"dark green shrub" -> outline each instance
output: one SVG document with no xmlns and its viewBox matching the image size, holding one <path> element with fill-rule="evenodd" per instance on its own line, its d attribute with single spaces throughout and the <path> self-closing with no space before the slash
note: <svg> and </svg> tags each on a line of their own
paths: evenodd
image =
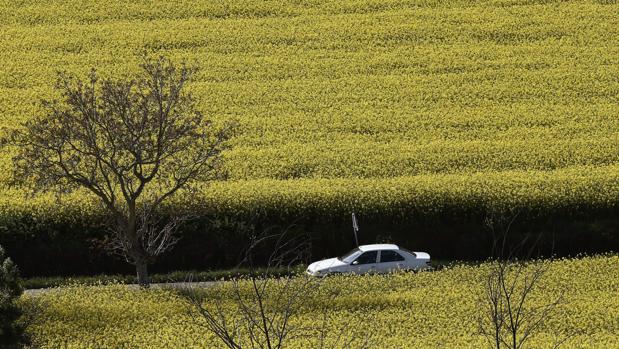
<svg viewBox="0 0 619 349">
<path fill-rule="evenodd" d="M 23 330 L 23 326 L 18 323 L 21 313 L 19 308 L 14 301 L 22 295 L 23 290 L 19 282 L 17 266 L 12 262 L 10 258 L 6 257 L 4 249 L 0 246 L 0 347 L 5 348 L 18 348 L 24 341 Z"/>
</svg>

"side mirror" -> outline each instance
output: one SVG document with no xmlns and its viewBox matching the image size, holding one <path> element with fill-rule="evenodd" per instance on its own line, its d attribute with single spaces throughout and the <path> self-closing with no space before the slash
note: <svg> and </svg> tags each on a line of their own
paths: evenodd
<svg viewBox="0 0 619 349">
<path fill-rule="evenodd" d="M 351 265 L 357 265 L 360 263 L 356 260 L 352 262 Z"/>
</svg>

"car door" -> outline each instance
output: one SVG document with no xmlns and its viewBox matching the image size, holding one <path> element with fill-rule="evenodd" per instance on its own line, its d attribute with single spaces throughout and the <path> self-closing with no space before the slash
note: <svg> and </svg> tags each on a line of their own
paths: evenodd
<svg viewBox="0 0 619 349">
<path fill-rule="evenodd" d="M 362 254 L 354 260 L 351 264 L 351 268 L 353 272 L 361 274 L 370 272 L 374 272 L 376 271 L 378 255 L 378 251 L 367 251 Z"/>
<path fill-rule="evenodd" d="M 381 250 L 379 257 L 379 262 L 377 266 L 377 272 L 382 273 L 387 273 L 396 270 L 400 269 L 404 269 L 407 267 L 405 259 L 401 254 L 394 250 Z"/>
</svg>

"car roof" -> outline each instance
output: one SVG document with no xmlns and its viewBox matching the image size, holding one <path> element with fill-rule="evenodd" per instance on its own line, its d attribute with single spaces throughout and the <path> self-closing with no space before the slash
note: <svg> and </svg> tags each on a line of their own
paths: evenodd
<svg viewBox="0 0 619 349">
<path fill-rule="evenodd" d="M 385 250 L 398 250 L 399 248 L 397 245 L 393 244 L 372 244 L 368 245 L 363 245 L 359 246 L 359 250 L 364 251 Z"/>
</svg>

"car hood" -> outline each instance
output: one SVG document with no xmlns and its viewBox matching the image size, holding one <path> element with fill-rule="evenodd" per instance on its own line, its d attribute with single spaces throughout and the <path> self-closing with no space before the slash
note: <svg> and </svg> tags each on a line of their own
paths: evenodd
<svg viewBox="0 0 619 349">
<path fill-rule="evenodd" d="M 430 259 L 430 255 L 428 253 L 422 252 L 414 252 L 415 256 L 416 254 L 416 259 Z"/>
<path fill-rule="evenodd" d="M 329 258 L 331 259 L 327 259 L 315 262 L 309 265 L 308 268 L 309 270 L 314 271 L 322 270 L 347 265 L 347 264 L 343 262 L 336 258 Z"/>
</svg>

